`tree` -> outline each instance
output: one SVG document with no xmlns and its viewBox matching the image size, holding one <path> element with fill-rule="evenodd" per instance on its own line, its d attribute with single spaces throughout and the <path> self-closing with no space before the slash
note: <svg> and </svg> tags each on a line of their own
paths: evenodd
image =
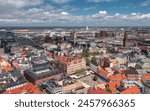
<svg viewBox="0 0 150 111">
<path fill-rule="evenodd" d="M 107 91 L 111 93 L 113 92 L 111 91 L 110 88 L 107 87 L 106 90 Z"/>
<path fill-rule="evenodd" d="M 95 56 L 101 54 L 98 52 L 93 52 L 92 55 Z"/>
<path fill-rule="evenodd" d="M 86 60 L 86 65 L 90 66 L 88 65 L 90 65 L 90 61 L 87 57 Z"/>
<path fill-rule="evenodd" d="M 93 78 L 93 81 L 97 81 L 98 79 L 97 75 L 96 77 L 95 75 Z"/>
<path fill-rule="evenodd" d="M 105 87 L 106 91 L 110 92 L 111 93 L 113 92 L 111 91 L 108 84 L 106 84 Z"/>
<path fill-rule="evenodd" d="M 94 57 L 96 56 L 92 57 L 91 61 L 93 64 L 97 64 L 96 61 L 96 57 Z"/>
<path fill-rule="evenodd" d="M 90 55 L 88 50 L 83 50 L 82 55 L 82 56 L 86 57 L 90 57 L 88 56 Z"/>
<path fill-rule="evenodd" d="M 47 85 L 43 84 L 41 84 L 39 85 L 40 89 L 45 90 L 47 87 Z"/>
</svg>

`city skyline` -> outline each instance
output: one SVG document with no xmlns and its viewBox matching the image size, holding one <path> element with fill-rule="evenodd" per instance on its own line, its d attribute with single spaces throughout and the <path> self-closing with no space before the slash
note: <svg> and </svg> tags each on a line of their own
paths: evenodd
<svg viewBox="0 0 150 111">
<path fill-rule="evenodd" d="M 0 0 L 1 4 L 0 5 L 0 25 L 3 26 L 150 26 L 150 0 L 96 0 L 85 0 L 81 1 L 77 0 L 60 0 L 62 1 L 56 0 L 6 0 L 4 1 Z"/>
</svg>

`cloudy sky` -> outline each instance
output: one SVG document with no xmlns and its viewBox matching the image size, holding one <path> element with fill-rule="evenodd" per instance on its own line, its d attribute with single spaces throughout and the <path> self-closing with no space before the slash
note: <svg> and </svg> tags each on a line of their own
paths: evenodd
<svg viewBox="0 0 150 111">
<path fill-rule="evenodd" d="M 150 26 L 150 0 L 0 0 L 0 26 Z"/>
</svg>

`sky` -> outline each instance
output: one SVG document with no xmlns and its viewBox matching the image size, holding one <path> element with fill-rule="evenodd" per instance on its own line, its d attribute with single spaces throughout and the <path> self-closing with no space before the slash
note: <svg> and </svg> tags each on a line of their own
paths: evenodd
<svg viewBox="0 0 150 111">
<path fill-rule="evenodd" d="M 0 0 L 0 26 L 150 26 L 150 0 Z"/>
</svg>

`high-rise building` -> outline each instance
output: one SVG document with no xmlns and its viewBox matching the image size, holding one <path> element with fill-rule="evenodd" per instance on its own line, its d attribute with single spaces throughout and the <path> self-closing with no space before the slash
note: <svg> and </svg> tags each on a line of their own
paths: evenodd
<svg viewBox="0 0 150 111">
<path fill-rule="evenodd" d="M 115 37 L 115 33 L 112 31 L 102 31 L 95 33 L 95 35 L 96 38 L 105 37 Z"/>
<path fill-rule="evenodd" d="M 107 35 L 106 31 L 101 31 L 97 33 L 95 33 L 95 37 L 97 38 L 102 37 L 107 37 Z"/>
<path fill-rule="evenodd" d="M 127 32 L 125 30 L 123 41 L 123 47 L 126 47 L 127 37 Z"/>
<path fill-rule="evenodd" d="M 70 35 L 72 40 L 73 40 L 75 46 L 77 39 L 77 35 L 75 31 L 73 31 Z"/>
<path fill-rule="evenodd" d="M 13 32 L 9 32 L 8 30 L 8 32 L 4 31 L 0 31 L 0 47 L 4 47 L 9 44 L 9 45 L 12 44 L 10 45 L 18 44 L 17 39 L 14 34 Z"/>
</svg>

